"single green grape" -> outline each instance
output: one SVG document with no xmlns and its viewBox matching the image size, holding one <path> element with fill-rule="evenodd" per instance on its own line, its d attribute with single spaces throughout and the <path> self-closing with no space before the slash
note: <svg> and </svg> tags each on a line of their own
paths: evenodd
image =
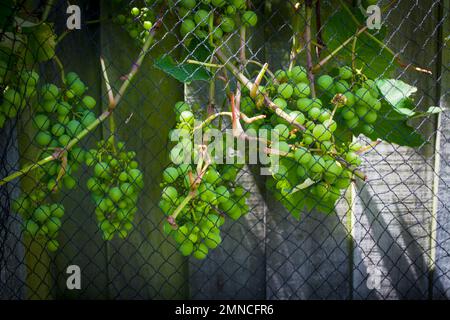
<svg viewBox="0 0 450 320">
<path fill-rule="evenodd" d="M 242 20 L 246 26 L 253 27 L 257 24 L 258 18 L 256 13 L 252 11 L 246 11 L 242 16 Z M 245 6 L 245 1 L 244 4 Z"/>
</svg>

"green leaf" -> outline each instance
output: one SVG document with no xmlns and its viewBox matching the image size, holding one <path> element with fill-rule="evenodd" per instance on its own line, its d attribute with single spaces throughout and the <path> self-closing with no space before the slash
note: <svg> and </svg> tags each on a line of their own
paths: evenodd
<svg viewBox="0 0 450 320">
<path fill-rule="evenodd" d="M 356 41 L 355 54 L 357 67 L 363 69 L 363 73 L 372 78 L 378 78 L 382 72 L 387 77 L 395 68 L 393 63 L 394 59 L 390 53 L 376 41 L 370 37 L 365 33 L 361 33 Z M 349 13 L 344 9 L 340 9 L 333 14 L 328 20 L 324 27 L 323 35 L 324 41 L 327 45 L 328 53 L 330 53 L 337 48 L 344 42 L 356 34 L 359 29 L 365 25 L 365 18 L 359 10 L 355 9 L 352 12 L 359 23 L 357 24 Z M 352 41 L 340 50 L 337 56 L 350 65 L 352 61 Z M 380 41 L 383 40 L 387 32 L 386 28 L 384 26 L 379 30 L 366 31 Z"/>
<path fill-rule="evenodd" d="M 424 117 L 434 114 L 438 114 L 438 113 L 446 111 L 447 109 L 440 107 L 435 106 L 430 106 L 426 112 L 416 112 L 416 113 L 413 118 L 417 118 Z"/>
<path fill-rule="evenodd" d="M 167 55 L 163 55 L 156 59 L 154 64 L 156 68 L 158 68 L 179 81 L 185 83 L 189 83 L 195 80 L 200 80 L 207 81 L 211 78 L 211 74 L 204 67 L 197 65 L 185 63 L 177 64 L 172 57 Z"/>
<path fill-rule="evenodd" d="M 52 26 L 46 23 L 42 23 L 34 27 L 24 29 L 24 33 L 28 35 L 28 45 L 26 59 L 27 64 L 32 64 L 49 60 L 53 58 L 55 54 L 56 39 L 56 35 L 54 34 Z"/>
<path fill-rule="evenodd" d="M 375 82 L 378 88 L 386 100 L 392 105 L 396 107 L 400 107 L 404 104 L 404 100 L 410 97 L 417 92 L 417 88 L 406 83 L 400 80 L 392 79 L 380 79 Z"/>
<path fill-rule="evenodd" d="M 41 23 L 39 22 L 34 22 L 27 20 L 21 18 L 16 16 L 14 19 L 15 21 L 16 26 L 17 26 L 23 29 L 26 28 L 31 28 L 36 27 Z"/>
<path fill-rule="evenodd" d="M 425 141 L 420 133 L 417 132 L 414 128 L 407 124 L 407 120 L 390 120 L 380 116 L 374 125 L 374 132 L 369 136 L 372 140 L 381 139 L 388 142 L 397 144 L 402 146 L 417 147 L 424 145 Z"/>
<path fill-rule="evenodd" d="M 202 62 L 209 62 L 210 57 L 213 53 L 213 48 L 211 48 L 209 44 L 201 41 L 196 38 L 193 38 L 190 42 L 187 49 L 186 55 L 183 60 L 192 59 L 192 60 L 196 60 Z"/>
<path fill-rule="evenodd" d="M 416 107 L 411 97 L 415 93 L 417 92 L 417 88 L 406 83 L 400 80 L 392 79 L 380 79 L 376 80 L 376 84 L 384 99 L 387 104 L 383 103 L 382 108 L 381 114 L 385 114 L 387 118 L 394 119 L 405 119 L 413 117 L 416 113 L 414 110 Z M 389 106 L 393 110 L 391 111 L 389 110 Z"/>
<path fill-rule="evenodd" d="M 428 114 L 434 114 L 442 112 L 446 110 L 446 109 L 442 107 L 432 106 L 425 112 Z"/>
</svg>

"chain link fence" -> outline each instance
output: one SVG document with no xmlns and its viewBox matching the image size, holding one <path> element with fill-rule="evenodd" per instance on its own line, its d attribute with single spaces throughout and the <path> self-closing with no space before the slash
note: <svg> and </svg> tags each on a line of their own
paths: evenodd
<svg viewBox="0 0 450 320">
<path fill-rule="evenodd" d="M 448 71 L 449 1 L 344 1 L 225 0 L 119 1 L 79 1 L 69 8 L 65 1 L 4 1 L 0 16 L 2 24 L 0 43 L 1 100 L 0 231 L 0 298 L 6 299 L 447 299 L 450 294 L 449 154 Z M 313 129 L 319 125 L 319 118 L 290 98 L 297 93 L 299 99 L 321 99 L 329 115 L 336 118 L 339 134 L 334 133 L 332 150 L 340 150 L 342 144 L 359 143 L 360 165 L 346 156 L 333 160 L 352 173 L 348 186 L 339 190 L 332 211 L 324 212 L 330 197 L 313 195 L 306 209 L 302 199 L 309 197 L 302 183 L 296 192 L 303 198 L 294 204 L 282 188 L 274 187 L 282 179 L 261 174 L 261 164 L 242 164 L 229 192 L 243 186 L 246 197 L 237 199 L 247 210 L 236 221 L 217 203 L 210 201 L 207 209 L 226 219 L 220 231 L 221 243 L 201 260 L 195 254 L 185 257 L 175 236 L 167 234 L 168 216 L 160 202 L 167 184 L 163 179 L 166 168 L 173 166 L 171 130 L 180 124 L 176 103 L 185 100 L 202 120 L 212 116 L 219 130 L 236 129 L 236 105 L 241 108 L 241 124 L 244 130 L 256 127 L 250 118 L 264 115 L 263 125 L 276 127 L 303 112 L 308 119 L 289 128 L 290 140 L 303 139 L 293 150 L 314 145 L 320 155 L 330 151 L 315 142 L 307 143 L 299 133 L 308 126 L 309 117 Z M 91 177 L 114 185 L 113 176 L 97 174 L 97 161 L 111 165 L 114 158 L 128 175 L 119 183 L 130 183 L 134 187 L 119 209 L 128 210 L 125 218 L 102 217 L 101 200 L 95 197 Z M 369 111 L 359 115 L 360 129 L 351 126 L 342 113 L 346 106 L 333 101 L 351 91 L 356 79 L 374 79 L 381 103 L 373 121 L 364 122 Z M 294 66 L 303 66 L 308 94 L 298 93 L 298 81 L 291 94 L 280 70 L 292 72 Z M 38 203 L 55 211 L 62 205 L 64 213 L 41 218 L 26 208 Z M 60 87 L 58 107 L 44 105 L 48 82 Z M 343 91 L 323 91 L 321 76 L 329 74 L 344 87 Z M 44 114 L 62 125 L 62 136 L 54 125 L 48 129 L 36 119 Z M 35 86 L 23 82 L 24 69 L 40 75 Z M 72 76 L 87 86 L 81 92 L 67 80 Z M 12 114 L 10 107 L 15 105 L 12 89 L 24 102 Z M 266 92 L 251 93 L 260 76 Z M 104 220 L 111 221 L 114 231 L 101 227 Z M 72 119 L 86 126 L 70 129 Z M 16 201 L 28 194 L 31 205 Z M 244 108 L 251 96 L 255 109 Z M 180 179 L 190 179 L 191 174 L 183 172 Z M 127 152 L 119 156 L 122 141 Z M 326 183 L 327 192 L 337 183 Z M 79 20 L 81 28 L 69 29 Z M 319 184 L 310 173 L 312 186 Z M 51 132 L 48 142 L 42 132 Z M 346 65 L 351 79 L 343 74 Z M 70 112 L 61 109 L 66 101 Z M 131 180 L 133 169 L 140 172 Z M 70 122 L 61 118 L 70 113 Z M 84 162 L 76 158 L 82 152 Z"/>
</svg>

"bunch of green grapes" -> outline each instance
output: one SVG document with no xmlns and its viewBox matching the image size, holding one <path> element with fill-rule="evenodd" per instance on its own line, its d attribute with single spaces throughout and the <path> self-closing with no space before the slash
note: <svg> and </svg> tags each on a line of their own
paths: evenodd
<svg viewBox="0 0 450 320">
<path fill-rule="evenodd" d="M 49 155 L 56 151 L 64 149 L 72 139 L 76 138 L 78 134 L 85 129 L 96 120 L 96 114 L 92 111 L 96 104 L 96 100 L 92 97 L 85 94 L 87 88 L 80 78 L 73 72 L 69 72 L 66 77 L 64 89 L 59 88 L 54 84 L 44 84 L 39 91 L 39 101 L 36 107 L 36 113 L 32 120 L 33 125 L 38 131 L 34 138 L 35 143 L 43 150 L 43 155 Z M 60 181 L 69 189 L 75 188 L 76 181 L 73 175 L 84 160 L 85 151 L 80 148 L 76 147 L 71 149 L 67 152 L 67 163 L 64 167 L 60 168 L 58 163 L 53 162 L 42 167 L 49 172 L 48 189 L 53 190 L 58 189 Z M 61 180 L 58 182 L 56 178 L 60 169 L 64 170 Z"/>
<path fill-rule="evenodd" d="M 137 208 L 137 201 L 144 184 L 143 175 L 135 158 L 136 154 L 134 151 L 126 151 L 124 142 L 115 143 L 112 139 L 99 141 L 97 144 L 97 149 L 92 149 L 87 152 L 86 159 L 86 164 L 93 168 L 93 176 L 88 179 L 87 186 L 91 193 L 96 206 L 95 212 L 99 228 L 102 231 L 104 240 L 112 240 L 116 232 L 121 239 L 126 238 L 133 225 L 132 225 Z"/>
<path fill-rule="evenodd" d="M 22 195 L 15 199 L 12 206 L 13 211 L 21 215 L 23 219 L 23 229 L 26 234 L 33 238 L 42 238 L 46 240 L 46 246 L 49 251 L 55 251 L 59 248 L 59 243 L 56 238 L 61 225 L 61 219 L 64 214 L 64 208 L 62 204 L 58 204 L 56 203 L 50 204 L 46 202 L 47 193 L 41 188 L 36 188 L 28 194 Z"/>
<path fill-rule="evenodd" d="M 24 230 L 31 236 L 47 237 L 47 248 L 53 252 L 59 247 L 56 237 L 61 224 L 60 219 L 64 213 L 64 208 L 61 204 L 53 203 L 52 198 L 64 187 L 70 190 L 74 188 L 77 183 L 74 174 L 84 160 L 85 152 L 82 148 L 75 147 L 65 152 L 61 152 L 74 137 L 96 119 L 95 114 L 91 111 L 96 103 L 95 98 L 85 95 L 86 87 L 76 74 L 71 72 L 66 75 L 64 90 L 53 84 L 44 84 L 38 90 L 38 98 L 34 106 L 36 113 L 32 119 L 33 127 L 38 131 L 33 140 L 40 150 L 37 154 L 37 159 L 42 159 L 57 153 L 61 155 L 59 159 L 45 163 L 33 172 L 33 179 L 35 183 L 30 191 L 25 193 L 15 202 L 14 209 L 24 217 Z M 27 78 L 35 88 L 37 76 L 30 72 Z"/>
<path fill-rule="evenodd" d="M 140 6 L 134 1 L 132 7 L 129 3 L 119 0 L 114 1 L 120 6 L 121 13 L 114 17 L 113 21 L 118 24 L 122 26 L 128 33 L 130 37 L 142 43 L 146 40 L 149 34 L 155 20 L 155 16 L 152 8 L 152 4 L 161 3 L 162 0 L 147 1 Z"/>
<path fill-rule="evenodd" d="M 178 13 L 182 21 L 180 28 L 181 36 L 186 37 L 194 36 L 199 39 L 206 39 L 211 33 L 214 41 L 220 42 L 224 35 L 231 33 L 239 28 L 240 25 L 245 25 L 253 28 L 257 23 L 258 18 L 256 13 L 248 9 L 246 0 L 180 0 L 175 3 Z"/>
<path fill-rule="evenodd" d="M 192 255 L 198 259 L 204 259 L 210 249 L 214 249 L 221 243 L 220 228 L 223 224 L 227 215 L 235 221 L 247 213 L 249 209 L 246 200 L 249 194 L 236 180 L 242 165 L 234 164 L 218 164 L 213 151 L 207 158 L 208 165 L 204 171 L 199 171 L 197 163 L 199 159 L 199 150 L 192 140 L 192 136 L 194 124 L 194 115 L 189 104 L 185 102 L 178 102 L 175 106 L 178 119 L 177 128 L 177 136 L 171 140 L 177 142 L 169 154 L 173 164 L 167 167 L 163 173 L 163 181 L 161 185 L 163 189 L 159 205 L 166 216 L 171 216 L 184 201 L 188 197 L 192 197 L 177 214 L 175 221 L 164 223 L 164 232 L 172 236 L 178 244 L 180 252 L 185 256 Z M 204 132 L 216 127 L 210 123 L 203 128 Z M 185 158 L 186 152 L 190 153 L 189 159 Z"/>
<path fill-rule="evenodd" d="M 347 128 L 351 130 L 355 133 L 362 133 L 366 135 L 371 135 L 374 130 L 374 124 L 377 120 L 379 112 L 381 108 L 381 103 L 379 99 L 380 94 L 374 80 L 368 78 L 359 71 L 354 73 L 351 67 L 344 66 L 339 69 L 338 74 L 335 78 L 329 75 L 323 75 L 318 78 L 317 84 L 320 90 L 326 95 L 334 95 L 338 94 L 343 95 L 343 107 L 337 110 L 338 120 L 345 124 Z"/>
<path fill-rule="evenodd" d="M 265 85 L 260 86 L 260 90 L 269 96 L 272 101 L 290 117 L 292 123 L 282 118 L 267 108 L 263 108 L 264 100 L 261 94 L 251 99 L 248 90 L 244 91 L 244 96 L 241 102 L 241 111 L 250 116 L 261 114 L 266 114 L 266 118 L 252 123 L 245 126 L 246 130 L 251 129 L 257 132 L 261 129 L 266 129 L 272 152 L 276 152 L 277 156 L 270 155 L 271 162 L 272 180 L 268 181 L 269 187 L 277 192 L 280 199 L 288 200 L 295 194 L 301 194 L 306 206 L 327 212 L 331 210 L 341 194 L 340 190 L 347 188 L 351 182 L 352 172 L 348 169 L 349 165 L 358 166 L 361 162 L 357 151 L 361 146 L 348 142 L 338 141 L 335 135 L 338 125 L 335 119 L 337 110 L 341 109 L 343 101 L 339 99 L 329 99 L 327 104 L 320 99 L 312 96 L 310 85 L 305 67 L 295 66 L 290 70 L 279 70 L 274 73 L 274 79 L 270 79 Z M 293 125 L 294 121 L 305 129 L 301 131 Z"/>
<path fill-rule="evenodd" d="M 36 93 L 36 87 L 39 79 L 39 75 L 35 72 L 31 70 L 25 70 L 20 73 L 18 77 L 13 82 L 15 83 L 10 83 L 2 93 L 2 101 L 0 105 L 0 128 L 2 128 L 7 118 L 14 118 L 25 107 L 27 99 L 33 97 Z"/>
</svg>

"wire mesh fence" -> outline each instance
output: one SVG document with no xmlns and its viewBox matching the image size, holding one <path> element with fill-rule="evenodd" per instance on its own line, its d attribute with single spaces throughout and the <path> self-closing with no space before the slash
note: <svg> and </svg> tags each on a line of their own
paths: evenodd
<svg viewBox="0 0 450 320">
<path fill-rule="evenodd" d="M 448 90 L 448 1 L 381 1 L 185 0 L 119 1 L 80 1 L 73 7 L 62 1 L 5 1 L 1 3 L 0 82 L 1 167 L 0 296 L 4 299 L 180 299 L 447 299 L 450 293 L 449 159 Z"/>
</svg>

